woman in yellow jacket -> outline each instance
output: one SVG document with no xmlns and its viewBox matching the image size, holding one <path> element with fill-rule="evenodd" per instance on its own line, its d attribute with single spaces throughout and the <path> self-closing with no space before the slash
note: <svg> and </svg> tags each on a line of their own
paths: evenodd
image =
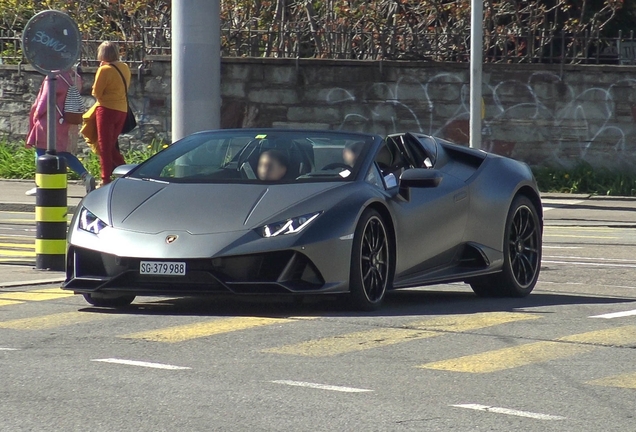
<svg viewBox="0 0 636 432">
<path fill-rule="evenodd" d="M 115 44 L 107 41 L 102 43 L 98 48 L 97 59 L 101 62 L 95 77 L 92 93 L 96 99 L 95 110 L 97 133 L 97 146 L 100 159 L 102 184 L 110 183 L 112 174 L 115 167 L 126 163 L 118 147 L 117 141 L 126 120 L 128 107 L 126 93 L 130 83 L 131 75 L 129 67 L 119 60 L 118 50 Z"/>
</svg>

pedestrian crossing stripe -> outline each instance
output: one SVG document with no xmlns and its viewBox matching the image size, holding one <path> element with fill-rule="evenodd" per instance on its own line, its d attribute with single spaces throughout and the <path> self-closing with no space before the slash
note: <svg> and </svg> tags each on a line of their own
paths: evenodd
<svg viewBox="0 0 636 432">
<path fill-rule="evenodd" d="M 120 336 L 121 338 L 130 339 L 141 339 L 149 341 L 171 343 L 181 342 L 189 340 L 258 327 L 287 323 L 297 321 L 297 319 L 289 318 L 246 317 L 233 317 L 189 324 L 148 331 L 144 331 Z"/>
<path fill-rule="evenodd" d="M 51 289 L 42 289 L 25 291 L 7 292 L 0 294 L 0 306 L 5 306 L 18 304 L 26 302 L 34 302 L 59 299 L 74 296 L 73 292 L 64 291 L 59 288 L 53 288 Z"/>
<path fill-rule="evenodd" d="M 80 312 L 75 312 L 69 312 L 26 318 L 4 321 L 0 322 L 0 328 L 18 330 L 44 330 L 94 321 L 110 318 L 107 314 Z"/>
<path fill-rule="evenodd" d="M 36 255 L 35 248 L 31 251 L 23 250 L 14 250 L 0 249 L 0 257 L 35 257 Z"/>
<path fill-rule="evenodd" d="M 586 382 L 587 384 L 599 386 L 636 389 L 636 371 L 631 373 L 621 374 L 602 378 Z"/>
<path fill-rule="evenodd" d="M 35 248 L 35 243 L 0 243 L 0 248 L 4 248 L 19 249 L 25 249 L 34 250 Z"/>
<path fill-rule="evenodd" d="M 445 360 L 420 365 L 419 368 L 468 373 L 490 373 L 547 361 L 570 357 L 574 355 L 594 350 L 601 346 L 620 346 L 629 347 L 636 343 L 636 326 L 626 326 L 610 329 L 589 332 L 567 336 L 551 341 L 543 341 L 531 343 Z"/>
<path fill-rule="evenodd" d="M 541 316 L 525 313 L 491 312 L 470 314 L 445 316 L 411 323 L 401 328 L 383 328 L 340 335 L 264 350 L 268 353 L 315 357 L 324 357 L 371 349 L 416 340 L 437 337 L 449 333 L 459 333 L 517 321 L 536 319 Z"/>
<path fill-rule="evenodd" d="M 35 239 L 32 237 L 14 237 L 0 236 L 0 262 L 14 263 L 19 261 L 22 262 L 25 258 L 32 262 L 32 258 L 36 257 L 36 250 Z M 32 244 L 31 242 L 27 243 L 26 240 L 33 240 Z M 11 240 L 16 242 L 7 242 L 7 240 Z"/>
</svg>

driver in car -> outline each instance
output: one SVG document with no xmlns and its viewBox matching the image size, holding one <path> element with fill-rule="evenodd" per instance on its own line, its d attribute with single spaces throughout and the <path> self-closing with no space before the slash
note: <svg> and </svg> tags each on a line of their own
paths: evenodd
<svg viewBox="0 0 636 432">
<path fill-rule="evenodd" d="M 260 155 L 257 170 L 258 178 L 262 181 L 280 181 L 286 174 L 289 164 L 288 158 L 282 152 L 275 150 L 267 150 Z"/>
</svg>

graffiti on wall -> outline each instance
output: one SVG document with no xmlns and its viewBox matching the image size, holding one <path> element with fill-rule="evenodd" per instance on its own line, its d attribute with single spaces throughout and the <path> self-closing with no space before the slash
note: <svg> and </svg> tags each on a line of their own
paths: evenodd
<svg viewBox="0 0 636 432">
<path fill-rule="evenodd" d="M 509 156 L 523 148 L 523 144 L 541 145 L 556 160 L 572 158 L 585 159 L 591 151 L 611 151 L 619 155 L 628 150 L 626 144 L 636 131 L 633 126 L 636 119 L 636 79 L 625 79 L 606 85 L 572 86 L 555 74 L 547 72 L 535 72 L 525 81 L 513 79 L 483 85 L 483 95 L 486 108 L 482 131 L 482 148 Z M 469 88 L 465 74 L 439 73 L 422 82 L 410 77 L 402 77 L 395 83 L 374 83 L 359 90 L 333 88 L 326 95 L 326 103 L 339 106 L 343 109 L 343 117 L 339 128 L 384 133 L 412 130 L 441 137 L 463 144 L 468 143 Z"/>
</svg>

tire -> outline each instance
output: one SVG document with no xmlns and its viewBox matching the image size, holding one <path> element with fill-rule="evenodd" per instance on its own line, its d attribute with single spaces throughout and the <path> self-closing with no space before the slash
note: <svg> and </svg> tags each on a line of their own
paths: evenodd
<svg viewBox="0 0 636 432">
<path fill-rule="evenodd" d="M 134 301 L 135 297 L 134 295 L 129 295 L 113 297 L 106 297 L 89 293 L 85 293 L 87 294 L 83 294 L 84 299 L 90 304 L 98 307 L 121 308 L 125 307 L 129 305 Z"/>
<path fill-rule="evenodd" d="M 514 199 L 507 216 L 504 238 L 504 264 L 500 273 L 480 277 L 470 282 L 472 289 L 479 297 L 524 297 L 530 294 L 534 288 L 538 279 L 541 265 L 542 243 L 542 229 L 538 213 L 533 203 L 527 197 L 520 195 Z"/>
<path fill-rule="evenodd" d="M 392 245 L 384 222 L 380 214 L 372 209 L 367 209 L 362 215 L 356 228 L 353 241 L 351 260 L 350 285 L 350 304 L 355 310 L 370 311 L 376 310 L 381 306 L 387 290 L 391 287 L 394 274 L 393 266 Z"/>
</svg>

